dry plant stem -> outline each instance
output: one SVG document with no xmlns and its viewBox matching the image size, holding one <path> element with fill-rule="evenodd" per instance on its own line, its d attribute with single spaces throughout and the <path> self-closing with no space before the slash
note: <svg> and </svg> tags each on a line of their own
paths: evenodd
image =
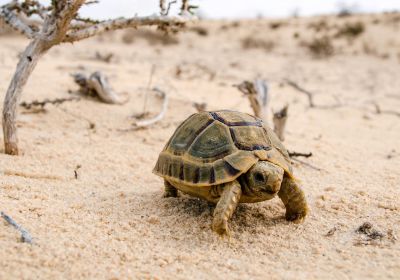
<svg viewBox="0 0 400 280">
<path fill-rule="evenodd" d="M 155 91 L 156 91 L 163 100 L 162 108 L 159 114 L 155 116 L 156 117 L 150 119 L 137 121 L 134 123 L 133 124 L 133 128 L 136 129 L 137 129 L 149 126 L 159 121 L 164 118 L 166 112 L 168 108 L 168 104 L 169 102 L 168 97 L 166 93 L 156 88 L 152 89 Z"/>
<path fill-rule="evenodd" d="M 34 34 L 33 30 L 26 24 L 22 18 L 17 17 L 15 13 L 11 11 L 7 8 L 3 8 L 1 12 L 0 17 L 4 18 L 5 22 L 13 28 L 23 34 L 29 38 L 32 38 Z"/>
<path fill-rule="evenodd" d="M 20 106 L 28 110 L 36 107 L 44 108 L 45 105 L 48 104 L 58 105 L 66 102 L 73 101 L 78 101 L 81 99 L 78 97 L 72 97 L 68 98 L 61 98 L 51 99 L 53 100 L 46 99 L 42 101 L 37 101 L 37 100 L 30 102 L 29 103 L 25 102 L 20 103 Z"/>
<path fill-rule="evenodd" d="M 120 98 L 116 93 L 111 87 L 105 75 L 100 72 L 95 72 L 89 77 L 88 81 L 88 85 L 95 90 L 101 100 L 106 103 L 111 104 L 123 104 L 127 102 L 128 100 L 127 98 L 125 99 Z"/>
<path fill-rule="evenodd" d="M 40 58 L 47 49 L 42 40 L 34 39 L 25 50 L 19 62 L 15 73 L 8 88 L 5 99 L 3 109 L 3 127 L 5 150 L 5 154 L 16 155 L 20 154 L 17 145 L 18 141 L 16 124 L 17 105 L 21 96 L 22 90 Z"/>
<path fill-rule="evenodd" d="M 268 86 L 264 80 L 257 79 L 253 82 L 245 81 L 237 86 L 240 91 L 244 93 L 248 98 L 251 106 L 254 112 L 254 115 L 262 119 L 266 123 L 268 123 L 267 118 L 267 111 L 269 98 L 268 97 Z"/>
<path fill-rule="evenodd" d="M 21 241 L 27 243 L 31 244 L 33 243 L 32 238 L 29 232 L 27 231 L 21 226 L 14 221 L 11 217 L 7 215 L 3 212 L 0 212 L 0 216 L 3 217 L 4 220 L 11 225 L 21 233 Z"/>
<path fill-rule="evenodd" d="M 308 98 L 309 107 L 313 108 L 315 105 L 313 99 L 314 94 L 311 92 L 303 88 L 296 83 L 288 79 L 283 80 L 289 85 L 291 86 L 300 92 L 306 94 Z"/>
<path fill-rule="evenodd" d="M 122 18 L 100 22 L 88 21 L 83 22 L 79 20 L 78 11 L 85 2 L 85 0 L 53 0 L 49 7 L 38 6 L 39 11 L 34 12 L 30 12 L 29 9 L 36 5 L 35 2 L 25 1 L 23 4 L 29 6 L 24 8 L 21 3 L 17 1 L 13 1 L 1 7 L 0 12 L 0 18 L 4 19 L 6 23 L 19 31 L 32 40 L 25 50 L 18 64 L 15 72 L 7 91 L 3 108 L 3 127 L 5 150 L 5 154 L 19 155 L 16 124 L 17 106 L 23 88 L 41 56 L 49 49 L 53 46 L 65 42 L 75 42 L 101 33 L 106 31 L 132 27 L 155 25 L 165 29 L 171 26 L 181 26 L 187 21 L 187 17 L 181 16 L 174 17 L 164 16 L 133 17 L 128 19 Z M 26 19 L 34 13 L 44 20 L 39 20 L 37 24 L 31 24 Z"/>
<path fill-rule="evenodd" d="M 103 33 L 107 31 L 120 29 L 127 28 L 135 28 L 141 26 L 147 26 L 156 25 L 160 26 L 165 25 L 175 25 L 184 24 L 187 20 L 187 18 L 179 16 L 172 17 L 168 16 L 160 15 L 161 16 L 153 15 L 154 16 L 140 17 L 135 17 L 127 19 L 123 18 L 112 20 L 105 21 L 97 24 L 86 27 L 81 28 L 77 30 L 72 30 L 68 32 L 62 42 L 70 42 L 70 43 L 81 40 Z"/>
<path fill-rule="evenodd" d="M 288 153 L 291 158 L 296 157 L 303 157 L 307 158 L 312 156 L 313 154 L 311 152 L 307 153 L 294 152 L 290 152 L 290 150 Z"/>
<path fill-rule="evenodd" d="M 277 135 L 280 140 L 283 141 L 285 140 L 284 134 L 285 130 L 286 123 L 288 116 L 288 105 L 287 105 L 279 111 L 274 113 L 273 115 L 274 131 Z"/>
<path fill-rule="evenodd" d="M 332 109 L 340 107 L 343 105 L 337 96 L 333 96 L 336 100 L 336 104 L 328 105 L 317 105 L 314 103 L 314 99 L 313 99 L 315 94 L 303 88 L 296 83 L 288 79 L 284 79 L 284 80 L 287 84 L 291 86 L 295 89 L 302 93 L 307 95 L 309 106 L 311 108 L 328 109 Z"/>
<path fill-rule="evenodd" d="M 16 155 L 20 154 L 17 145 L 18 141 L 16 125 L 16 117 L 17 105 L 21 95 L 23 88 L 41 56 L 52 46 L 60 43 L 68 28 L 70 22 L 78 10 L 85 0 L 76 0 L 71 3 L 64 1 L 59 1 L 58 5 L 55 9 L 46 19 L 40 32 L 33 35 L 35 37 L 26 48 L 18 64 L 15 72 L 7 91 L 3 108 L 3 127 L 5 150 L 5 154 Z M 1 16 L 7 9 L 3 8 Z M 21 20 L 20 24 L 23 24 Z"/>
<path fill-rule="evenodd" d="M 324 170 L 320 168 L 310 164 L 304 161 L 292 157 L 291 159 L 294 161 L 298 162 L 313 169 L 317 171 L 321 171 Z"/>
<path fill-rule="evenodd" d="M 145 115 L 146 113 L 147 107 L 148 93 L 150 89 L 152 82 L 153 76 L 155 72 L 156 66 L 153 64 L 151 68 L 150 77 L 148 82 L 147 89 L 145 93 L 145 97 L 143 109 L 142 115 Z"/>
</svg>

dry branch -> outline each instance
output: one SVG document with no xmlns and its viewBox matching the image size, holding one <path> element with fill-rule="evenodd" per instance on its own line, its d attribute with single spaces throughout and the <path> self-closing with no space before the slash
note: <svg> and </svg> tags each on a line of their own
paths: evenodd
<svg viewBox="0 0 400 280">
<path fill-rule="evenodd" d="M 311 152 L 307 153 L 294 152 L 290 152 L 290 150 L 288 153 L 291 158 L 296 157 L 303 157 L 307 158 L 312 156 L 313 154 Z"/>
<path fill-rule="evenodd" d="M 46 7 L 41 5 L 38 1 L 28 0 L 22 2 L 15 0 L 1 7 L 0 12 L 0 17 L 9 25 L 31 39 L 30 43 L 26 48 L 21 57 L 16 70 L 8 88 L 4 102 L 3 111 L 3 127 L 5 150 L 5 154 L 17 155 L 19 152 L 16 122 L 17 114 L 17 105 L 19 102 L 22 91 L 36 65 L 39 60 L 50 48 L 61 43 L 78 41 L 101 33 L 106 31 L 132 27 L 155 25 L 161 29 L 167 31 L 174 27 L 181 27 L 188 19 L 185 15 L 173 17 L 161 15 L 156 15 L 144 17 L 140 17 L 136 16 L 128 19 L 122 18 L 100 22 L 86 19 L 79 17 L 78 12 L 82 5 L 87 4 L 97 3 L 97 1 L 74 0 L 53 0 L 50 5 Z M 107 86 L 101 76 L 94 77 L 102 90 L 107 90 Z M 113 103 L 122 101 L 111 97 L 105 91 L 104 100 Z M 39 20 L 34 22 L 31 18 L 31 16 L 39 15 Z M 183 5 L 189 10 L 188 1 L 186 0 Z"/>
<path fill-rule="evenodd" d="M 21 233 L 21 242 L 23 242 L 31 244 L 33 243 L 32 237 L 31 237 L 30 233 L 21 226 L 14 221 L 11 217 L 7 215 L 3 212 L 0 212 L 0 216 L 9 224 L 11 225 Z"/>
<path fill-rule="evenodd" d="M 306 95 L 308 99 L 308 103 L 311 108 L 315 107 L 315 105 L 313 99 L 314 93 L 311 92 L 303 88 L 296 83 L 288 79 L 283 80 L 289 85 L 293 87 L 293 88 Z"/>
<path fill-rule="evenodd" d="M 125 104 L 128 100 L 128 98 L 123 99 L 114 91 L 110 85 L 106 76 L 100 72 L 96 71 L 88 77 L 84 74 L 81 73 L 73 74 L 74 80 L 80 87 L 80 92 L 84 94 L 97 96 L 102 102 L 109 104 Z"/>
<path fill-rule="evenodd" d="M 288 109 L 289 105 L 285 105 L 280 111 L 274 113 L 273 115 L 274 131 L 277 135 L 280 140 L 283 141 L 284 141 L 285 138 L 284 135 L 286 123 L 288 116 Z"/>
<path fill-rule="evenodd" d="M 257 79 L 253 82 L 245 81 L 240 84 L 236 86 L 243 94 L 249 98 L 250 104 L 254 112 L 255 116 L 259 117 L 266 123 L 268 123 L 267 116 L 267 110 L 269 98 L 268 93 L 268 86 L 265 80 Z"/>
<path fill-rule="evenodd" d="M 136 28 L 140 26 L 148 26 L 157 25 L 160 29 L 165 30 L 172 26 L 176 26 L 180 27 L 187 22 L 187 18 L 179 16 L 172 17 L 168 16 L 159 15 L 152 15 L 154 16 L 139 17 L 135 17 L 127 19 L 123 18 L 105 21 L 88 27 L 84 27 L 80 29 L 74 30 L 70 30 L 65 36 L 62 42 L 70 42 L 70 43 L 88 38 L 93 36 L 98 35 L 107 31 L 115 30 L 127 28 Z"/>
<path fill-rule="evenodd" d="M 398 112 L 391 110 L 382 110 L 380 106 L 377 102 L 373 101 L 371 102 L 372 104 L 375 108 L 375 113 L 378 114 L 383 114 L 394 115 L 400 117 L 400 112 Z"/>
<path fill-rule="evenodd" d="M 68 98 L 58 98 L 50 100 L 51 99 L 44 99 L 43 101 L 39 101 L 35 100 L 31 102 L 24 102 L 20 103 L 20 106 L 28 110 L 34 108 L 38 108 L 42 109 L 44 108 L 46 104 L 58 105 L 66 102 L 73 101 L 78 101 L 81 99 L 78 97 L 72 97 Z"/>
<path fill-rule="evenodd" d="M 199 112 L 201 112 L 206 111 L 207 107 L 207 103 L 203 102 L 201 103 L 195 102 L 192 104 L 195 109 Z"/>
<path fill-rule="evenodd" d="M 161 110 L 155 117 L 148 119 L 142 120 L 138 120 L 133 123 L 132 126 L 133 129 L 138 129 L 150 126 L 164 118 L 166 112 L 168 108 L 168 104 L 169 102 L 168 97 L 166 93 L 157 88 L 153 88 L 153 91 L 157 93 L 158 97 L 163 101 Z"/>
<path fill-rule="evenodd" d="M 293 162 L 294 161 L 295 161 L 300 163 L 311 168 L 312 169 L 317 170 L 315 171 L 320 171 L 324 170 L 311 164 L 306 162 L 293 157 L 291 158 Z"/>
<path fill-rule="evenodd" d="M 314 102 L 314 96 L 315 94 L 307 90 L 300 86 L 296 83 L 295 82 L 288 79 L 284 79 L 284 80 L 287 84 L 291 86 L 298 91 L 306 95 L 308 99 L 308 103 L 310 108 L 328 109 L 332 109 L 337 108 L 342 106 L 342 104 L 338 97 L 335 96 L 336 102 L 337 100 L 336 104 L 328 105 L 316 105 Z"/>
</svg>

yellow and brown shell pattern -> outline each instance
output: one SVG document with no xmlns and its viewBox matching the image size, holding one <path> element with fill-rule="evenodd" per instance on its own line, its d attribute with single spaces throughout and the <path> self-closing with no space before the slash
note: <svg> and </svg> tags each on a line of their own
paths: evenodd
<svg viewBox="0 0 400 280">
<path fill-rule="evenodd" d="M 293 176 L 288 154 L 286 149 L 272 130 L 263 123 L 260 119 L 244 113 L 233 111 L 215 111 L 213 112 L 203 112 L 192 115 L 179 126 L 160 154 L 153 172 L 158 175 L 169 180 L 197 187 L 215 185 L 233 181 L 242 174 L 247 172 L 258 160 L 266 160 L 281 166 L 289 176 Z"/>
</svg>

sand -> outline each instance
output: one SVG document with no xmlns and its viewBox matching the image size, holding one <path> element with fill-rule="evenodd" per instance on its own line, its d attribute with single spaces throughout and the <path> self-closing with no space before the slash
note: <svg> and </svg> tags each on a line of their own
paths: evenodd
<svg viewBox="0 0 400 280">
<path fill-rule="evenodd" d="M 165 45 L 138 35 L 130 45 L 122 41 L 127 32 L 117 32 L 70 45 L 57 46 L 42 58 L 24 90 L 22 101 L 70 97 L 69 91 L 77 90 L 70 73 L 100 71 L 107 75 L 116 91 L 129 95 L 130 101 L 124 105 L 107 105 L 89 97 L 55 106 L 46 104 L 45 112 L 37 113 L 20 108 L 18 122 L 21 156 L 0 155 L 0 210 L 9 215 L 30 232 L 34 241 L 32 245 L 20 242 L 20 234 L 4 221 L 0 220 L 0 279 L 324 279 L 400 279 L 400 117 L 392 112 L 400 112 L 400 40 L 398 36 L 399 22 L 393 14 L 344 18 L 328 17 L 329 30 L 316 31 L 309 26 L 322 18 L 290 19 L 274 30 L 270 26 L 271 20 L 231 22 L 201 22 L 201 26 L 208 30 L 208 36 L 202 36 L 190 31 L 178 34 L 178 43 Z M 299 158 L 308 164 L 294 163 L 295 175 L 301 180 L 311 211 L 305 222 L 299 225 L 284 221 L 284 205 L 277 198 L 262 203 L 240 205 L 231 221 L 232 239 L 221 239 L 210 229 L 213 207 L 202 201 L 182 194 L 179 198 L 162 199 L 163 181 L 151 173 L 158 154 L 179 123 L 196 111 L 192 102 L 206 102 L 208 110 L 229 109 L 252 113 L 248 100 L 232 85 L 257 77 L 267 79 L 270 88 L 271 110 L 277 110 L 286 104 L 290 105 L 285 144 L 290 151 L 314 153 L 309 159 Z M 124 131 L 132 123 L 131 115 L 141 113 L 152 64 L 156 69 L 151 84 L 166 90 L 170 99 L 169 109 L 164 119 L 146 130 Z M 332 37 L 345 22 L 363 21 L 367 30 L 355 39 L 332 38 L 336 53 L 331 57 L 316 59 L 302 45 L 315 36 L 327 34 Z M 0 36 L 0 93 L 3 98 L 21 52 L 29 41 L 17 35 Z M 241 40 L 247 37 L 274 41 L 274 47 L 267 49 L 243 49 Z M 287 77 L 315 94 L 316 108 L 309 108 L 306 96 L 283 82 Z M 371 240 L 367 235 L 356 231 L 365 222 L 370 222 L 384 237 Z M 147 106 L 154 115 L 162 105 L 151 94 Z M 96 52 L 114 54 L 113 61 L 107 63 L 94 59 Z"/>
</svg>

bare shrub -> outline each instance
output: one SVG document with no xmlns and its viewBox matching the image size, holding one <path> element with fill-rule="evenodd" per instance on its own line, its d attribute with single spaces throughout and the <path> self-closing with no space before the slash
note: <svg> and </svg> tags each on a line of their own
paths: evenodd
<svg viewBox="0 0 400 280">
<path fill-rule="evenodd" d="M 272 30 L 278 29 L 284 25 L 284 23 L 282 22 L 276 21 L 278 22 L 271 22 L 269 25 L 270 29 L 274 29 Z"/>
<path fill-rule="evenodd" d="M 317 32 L 329 30 L 330 28 L 330 27 L 325 19 L 322 19 L 315 22 L 310 23 L 308 26 L 309 29 L 312 29 Z"/>
<path fill-rule="evenodd" d="M 332 41 L 329 37 L 325 35 L 325 36 L 319 38 L 315 38 L 309 42 L 302 42 L 301 45 L 307 48 L 311 55 L 315 57 L 316 58 L 325 58 L 333 55 L 335 51 L 334 48 Z"/>
<path fill-rule="evenodd" d="M 122 41 L 127 44 L 131 44 L 132 43 L 136 40 L 138 39 L 142 39 L 148 42 L 149 44 L 154 45 L 164 45 L 162 46 L 170 45 L 174 45 L 179 44 L 179 40 L 176 36 L 176 35 L 168 33 L 163 33 L 159 32 L 156 30 L 148 28 L 145 28 L 136 30 L 132 29 L 126 30 L 123 36 L 122 37 Z"/>
<path fill-rule="evenodd" d="M 263 39 L 259 38 L 255 38 L 251 36 L 248 36 L 241 40 L 243 50 L 244 49 L 261 49 L 266 51 L 269 52 L 273 50 L 275 46 L 275 42 L 271 40 Z"/>
<path fill-rule="evenodd" d="M 347 23 L 341 27 L 339 29 L 335 36 L 336 37 L 341 38 L 339 37 L 344 37 L 348 39 L 354 39 L 364 33 L 365 29 L 366 29 L 364 23 L 362 22 L 356 22 L 352 23 Z"/>
</svg>

